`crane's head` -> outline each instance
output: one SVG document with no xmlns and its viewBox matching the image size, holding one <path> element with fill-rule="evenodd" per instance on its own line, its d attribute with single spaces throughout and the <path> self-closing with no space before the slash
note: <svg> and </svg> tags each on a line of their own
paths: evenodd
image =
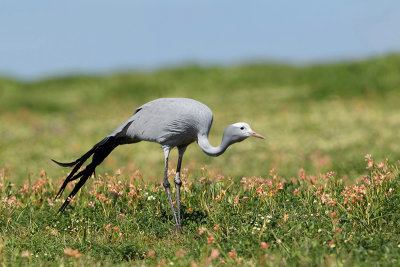
<svg viewBox="0 0 400 267">
<path fill-rule="evenodd" d="M 240 142 L 251 136 L 259 138 L 264 139 L 265 137 L 253 131 L 249 125 L 247 123 L 243 122 L 240 122 L 229 125 L 224 132 L 223 137 L 223 139 L 229 140 L 229 143 L 233 143 Z"/>
</svg>

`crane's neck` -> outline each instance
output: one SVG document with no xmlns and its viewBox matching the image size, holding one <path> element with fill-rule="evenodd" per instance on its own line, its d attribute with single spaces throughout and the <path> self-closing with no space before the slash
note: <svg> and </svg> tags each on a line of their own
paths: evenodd
<svg viewBox="0 0 400 267">
<path fill-rule="evenodd" d="M 204 153 L 205 153 L 210 156 L 214 156 L 215 157 L 220 155 L 225 152 L 225 151 L 231 144 L 228 139 L 223 137 L 223 138 L 220 145 L 216 147 L 212 146 L 209 141 L 207 135 L 199 135 L 198 138 L 198 144 Z"/>
</svg>

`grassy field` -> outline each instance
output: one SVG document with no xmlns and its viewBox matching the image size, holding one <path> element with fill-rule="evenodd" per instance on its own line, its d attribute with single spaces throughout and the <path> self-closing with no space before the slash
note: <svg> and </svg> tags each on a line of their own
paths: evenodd
<svg viewBox="0 0 400 267">
<path fill-rule="evenodd" d="M 399 265 L 400 240 L 398 207 L 400 203 L 398 166 L 394 163 L 400 158 L 400 55 L 389 56 L 361 61 L 299 67 L 275 64 L 246 65 L 228 68 L 191 66 L 148 73 L 128 73 L 105 76 L 80 76 L 62 77 L 32 82 L 23 82 L 5 78 L 0 79 L 0 179 L 1 209 L 0 262 L 7 265 L 22 264 L 49 264 L 55 260 L 59 263 L 82 265 L 90 264 L 203 265 L 250 265 L 362 265 L 366 264 Z M 245 120 L 259 133 L 266 136 L 266 140 L 253 139 L 234 145 L 218 158 L 207 157 L 195 144 L 189 147 L 184 158 L 185 177 L 184 210 L 184 236 L 176 236 L 165 194 L 162 189 L 163 154 L 158 144 L 142 143 L 118 147 L 96 171 L 100 175 L 93 184 L 88 184 L 63 216 L 54 215 L 61 203 L 54 199 L 55 192 L 68 171 L 53 164 L 50 160 L 73 161 L 129 117 L 136 107 L 157 97 L 190 97 L 206 103 L 214 111 L 214 123 L 210 136 L 212 144 L 217 145 L 227 124 Z M 176 165 L 175 151 L 171 156 L 170 168 Z M 373 154 L 374 161 L 363 158 L 367 154 Z"/>
</svg>

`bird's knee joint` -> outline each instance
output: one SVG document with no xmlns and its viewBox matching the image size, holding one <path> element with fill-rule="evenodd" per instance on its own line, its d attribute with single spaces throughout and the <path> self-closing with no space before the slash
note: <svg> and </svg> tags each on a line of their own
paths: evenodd
<svg viewBox="0 0 400 267">
<path fill-rule="evenodd" d="M 181 186 L 182 184 L 182 182 L 180 178 L 180 171 L 177 171 L 174 179 L 175 184 Z"/>
<path fill-rule="evenodd" d="M 182 182 L 180 178 L 175 178 L 174 181 L 176 185 L 181 186 L 182 184 Z"/>
<path fill-rule="evenodd" d="M 165 189 L 171 188 L 170 187 L 170 183 L 168 181 L 164 181 L 166 182 L 163 182 L 163 185 Z"/>
</svg>

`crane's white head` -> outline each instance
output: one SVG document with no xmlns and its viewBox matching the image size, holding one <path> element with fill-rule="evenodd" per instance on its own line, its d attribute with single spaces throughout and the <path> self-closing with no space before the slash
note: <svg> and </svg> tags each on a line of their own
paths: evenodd
<svg viewBox="0 0 400 267">
<path fill-rule="evenodd" d="M 240 142 L 251 136 L 259 138 L 264 139 L 265 137 L 253 131 L 249 125 L 247 123 L 243 122 L 240 122 L 229 125 L 224 132 L 223 136 L 223 140 L 229 140 L 228 142 L 232 144 L 233 143 Z"/>
<path fill-rule="evenodd" d="M 240 142 L 246 139 L 251 136 L 263 139 L 265 138 L 263 136 L 253 131 L 248 124 L 243 122 L 233 124 L 229 125 L 224 131 L 221 143 L 218 147 L 212 147 L 210 144 L 206 135 L 200 135 L 199 140 L 198 138 L 198 143 L 201 148 L 207 155 L 214 156 L 218 156 L 222 154 L 229 146 L 235 143 Z"/>
</svg>

